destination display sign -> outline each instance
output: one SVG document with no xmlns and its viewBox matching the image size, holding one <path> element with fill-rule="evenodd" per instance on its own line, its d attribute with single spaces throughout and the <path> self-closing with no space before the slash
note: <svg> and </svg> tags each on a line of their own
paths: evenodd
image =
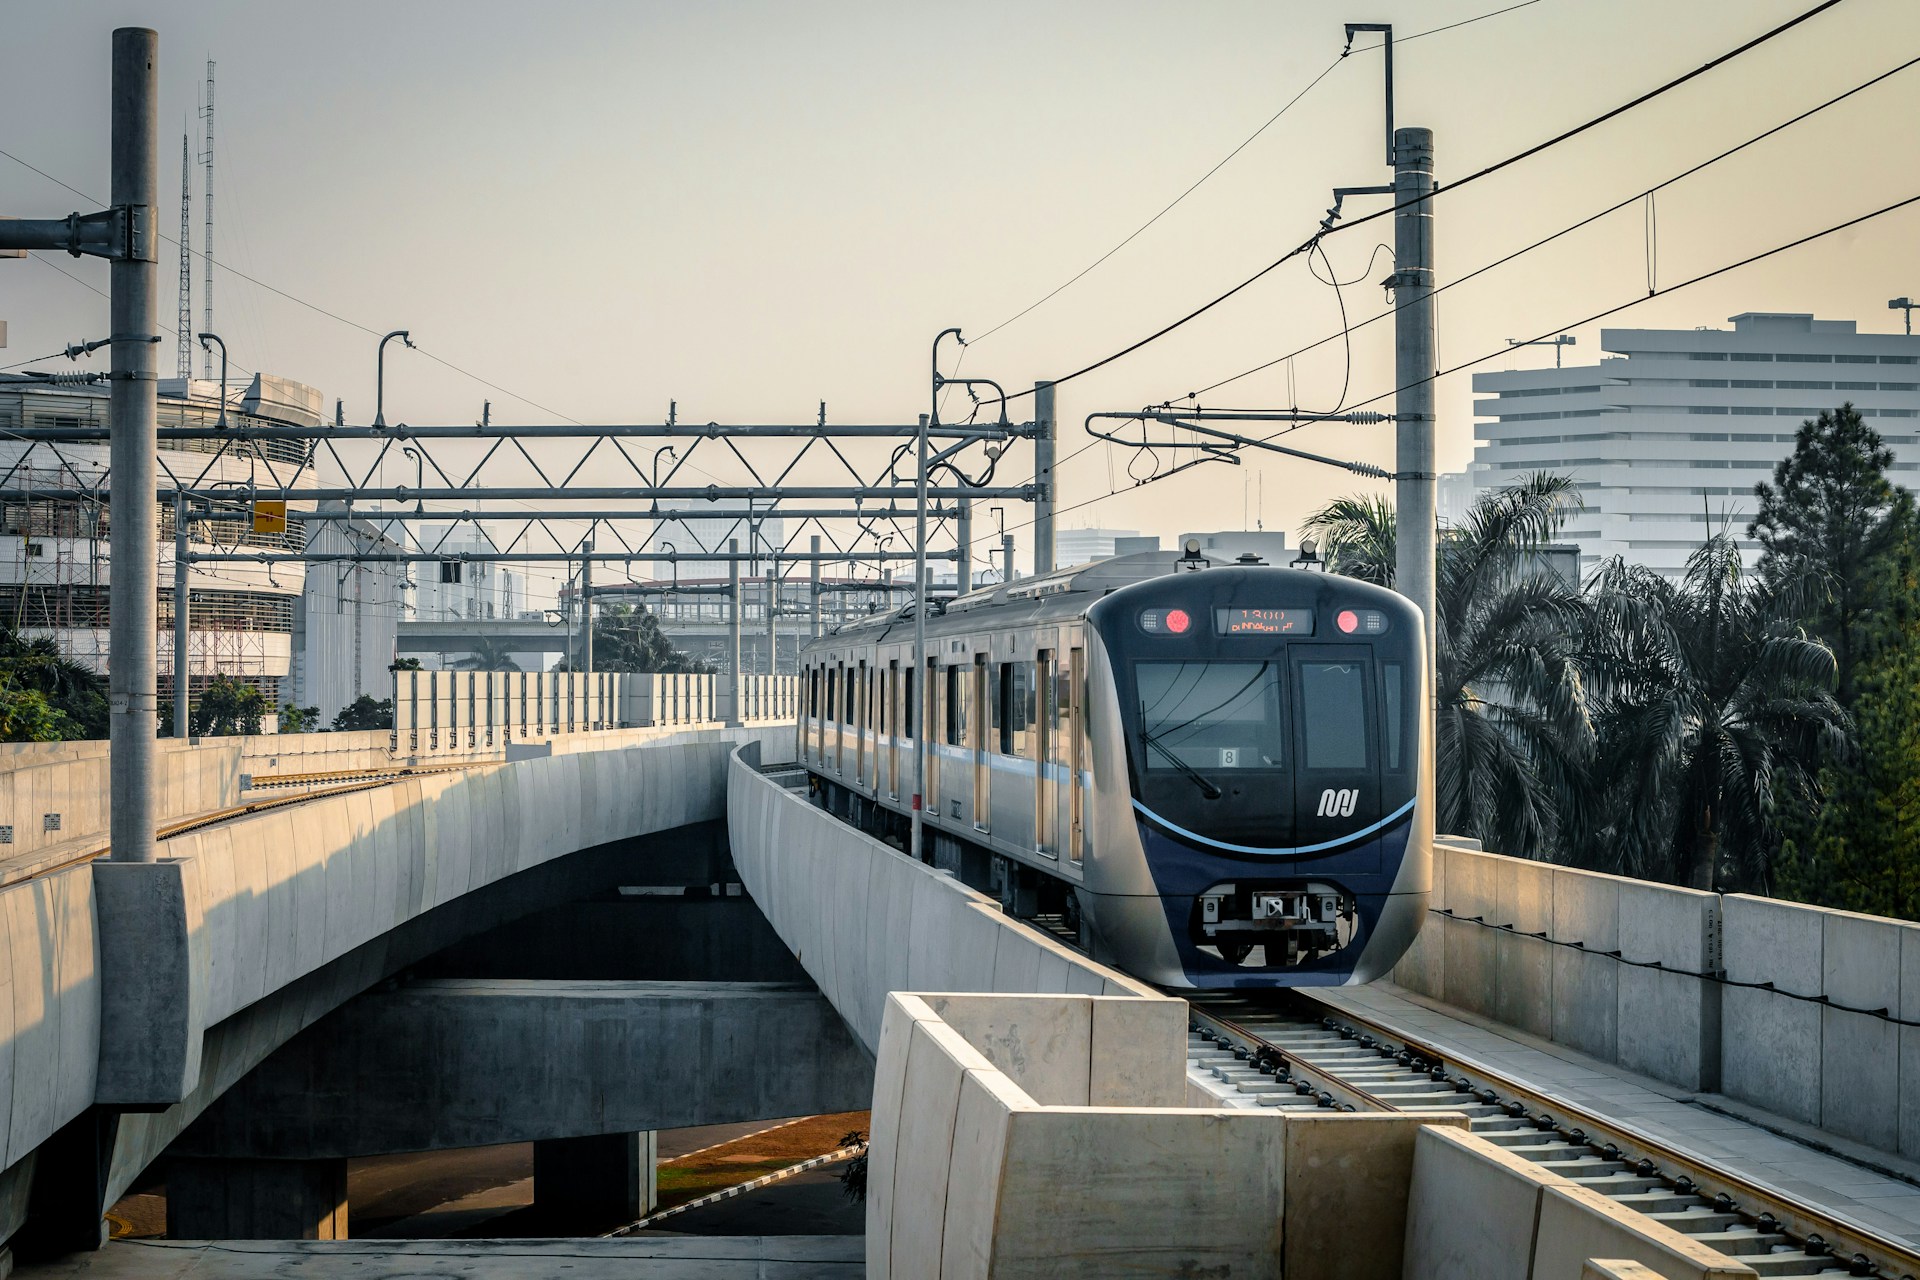
<svg viewBox="0 0 1920 1280">
<path fill-rule="evenodd" d="M 1308 609 L 1285 608 L 1216 607 L 1214 611 L 1216 635 L 1313 635 L 1315 626 L 1314 612 Z"/>
</svg>

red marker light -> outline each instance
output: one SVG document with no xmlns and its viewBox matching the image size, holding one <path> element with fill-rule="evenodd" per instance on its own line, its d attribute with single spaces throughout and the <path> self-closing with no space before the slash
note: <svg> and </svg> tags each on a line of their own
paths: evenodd
<svg viewBox="0 0 1920 1280">
<path fill-rule="evenodd" d="M 1179 609 L 1171 609 L 1165 616 L 1165 624 L 1169 632 L 1176 634 L 1186 633 L 1192 623 L 1190 617 L 1185 611 Z"/>
<path fill-rule="evenodd" d="M 1357 631 L 1359 626 L 1359 618 L 1356 612 L 1351 610 L 1342 610 L 1337 614 L 1336 623 L 1341 632 L 1351 634 Z"/>
</svg>

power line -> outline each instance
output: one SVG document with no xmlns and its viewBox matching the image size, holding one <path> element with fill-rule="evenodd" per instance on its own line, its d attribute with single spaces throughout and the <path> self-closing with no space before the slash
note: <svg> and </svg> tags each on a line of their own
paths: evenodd
<svg viewBox="0 0 1920 1280">
<path fill-rule="evenodd" d="M 1666 179 L 1439 286 L 1432 291 L 1435 295 L 1467 282 L 1625 208 L 1808 119 L 1920 63 L 1920 57 L 1915 57 L 1722 151 Z M 1193 399 L 1304 354 L 1343 336 L 1344 331 L 1328 335 L 1301 347 L 1186 394 L 1185 399 Z M 1387 309 L 1352 326 L 1355 331 L 1397 314 L 1405 304 Z"/>
<path fill-rule="evenodd" d="M 1548 327 L 1537 337 L 1542 338 L 1605 319 L 1653 300 L 1743 268 L 1920 203 L 1920 195 L 1915 195 L 1700 274 L 1577 320 Z M 1508 352 L 1509 348 L 1504 344 L 1492 351 L 1443 369 L 1414 382 L 1354 403 L 1350 408 L 1359 408 L 1385 400 L 1423 382 L 1434 381 L 1496 358 Z M 1068 506 L 1056 508 L 1056 515 L 1079 509 L 1146 486 L 1166 477 L 1152 477 L 1125 488 L 1112 488 L 1107 492 Z M 1270 441 L 1300 428 L 1294 426 L 1271 433 L 1261 439 Z M 1014 529 L 1032 526 L 1030 519 L 1008 527 Z"/>
<path fill-rule="evenodd" d="M 1100 266 L 1154 225 L 1247 148 L 1340 65 L 1344 58 L 1337 57 L 1305 86 L 1235 148 L 1154 215 L 1086 267 L 1042 297 L 969 341 L 980 342 L 1017 321 L 1060 294 Z"/>
<path fill-rule="evenodd" d="M 1328 229 L 1317 230 L 1313 236 L 1261 270 L 1191 312 L 1122 349 L 1054 380 L 1055 387 L 1110 364 L 1158 340 L 1225 302 L 1288 261 L 1314 247 L 1322 237 L 1349 230 L 1393 213 L 1406 205 L 1419 204 L 1479 180 L 1561 144 L 1654 99 L 1763 44 L 1835 6 L 1843 0 L 1823 0 L 1813 8 L 1686 73 L 1544 141 L 1487 166 L 1415 200 L 1399 203 Z M 1009 401 L 1033 394 L 1030 389 L 1009 395 Z"/>
<path fill-rule="evenodd" d="M 1261 136 L 1336 69 L 1349 54 L 1343 52 L 1231 151 L 1155 214 L 1086 267 L 1042 297 L 969 341 L 982 341 L 1027 315 L 1069 288 L 1104 263 L 1163 218 Z M 1537 4 L 1541 0 L 1521 0 L 1503 8 L 1402 37 L 1402 44 L 1462 27 Z M 1370 52 L 1383 46 L 1372 45 L 1348 52 Z"/>
</svg>

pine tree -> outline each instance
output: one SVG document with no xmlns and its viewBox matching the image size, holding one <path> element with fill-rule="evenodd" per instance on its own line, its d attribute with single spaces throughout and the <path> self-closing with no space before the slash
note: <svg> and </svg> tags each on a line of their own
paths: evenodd
<svg viewBox="0 0 1920 1280">
<path fill-rule="evenodd" d="M 1920 591 L 1920 522 L 1908 508 L 1897 526 L 1899 540 L 1879 578 L 1883 601 L 1861 636 L 1864 652 L 1856 673 L 1853 737 L 1848 749 L 1822 769 L 1819 783 L 1826 799 L 1811 822 L 1800 822 L 1782 848 L 1778 891 L 1788 897 L 1871 914 L 1920 920 L 1920 619 L 1909 604 Z"/>
<path fill-rule="evenodd" d="M 1892 452 L 1849 402 L 1800 425 L 1793 454 L 1775 466 L 1773 482 L 1755 485 L 1760 507 L 1748 531 L 1762 546 L 1758 575 L 1778 597 L 1803 596 L 1802 618 L 1809 630 L 1828 644 L 1835 654 L 1838 701 L 1850 711 L 1854 708 L 1857 667 L 1867 655 L 1877 615 L 1895 603 L 1890 592 L 1893 554 L 1913 511 L 1911 496 L 1888 481 Z"/>
</svg>

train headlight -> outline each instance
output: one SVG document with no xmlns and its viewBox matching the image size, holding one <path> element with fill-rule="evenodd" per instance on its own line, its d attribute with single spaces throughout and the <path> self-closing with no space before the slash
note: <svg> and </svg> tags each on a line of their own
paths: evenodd
<svg viewBox="0 0 1920 1280">
<path fill-rule="evenodd" d="M 1191 627 L 1191 616 L 1182 609 L 1172 609 L 1167 612 L 1164 620 L 1167 630 L 1174 634 L 1183 634 Z"/>
</svg>

